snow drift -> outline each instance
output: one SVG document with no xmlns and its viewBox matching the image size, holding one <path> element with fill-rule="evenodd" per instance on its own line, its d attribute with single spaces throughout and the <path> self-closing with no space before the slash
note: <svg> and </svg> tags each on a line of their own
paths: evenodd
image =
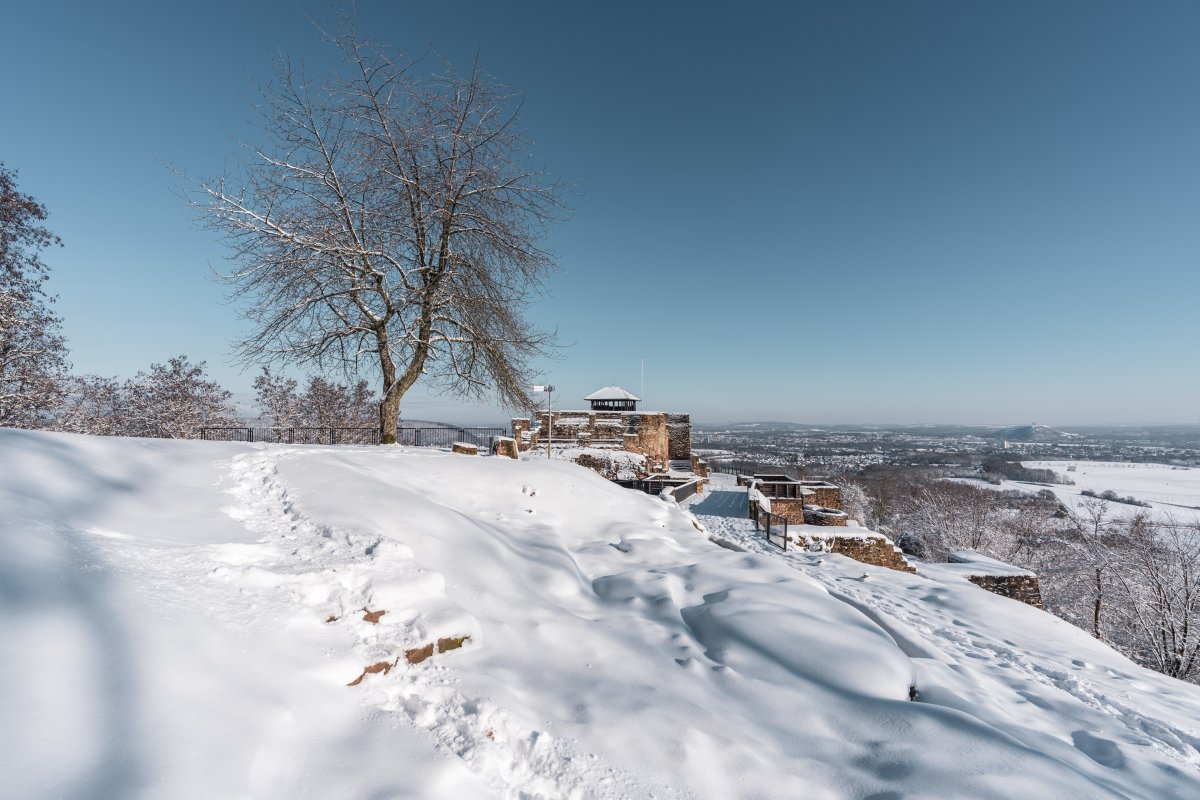
<svg viewBox="0 0 1200 800">
<path fill-rule="evenodd" d="M 975 588 L 950 571 L 923 564 L 918 576 L 887 571 L 831 555 L 755 553 L 756 541 L 732 524 L 718 534 L 741 551 L 710 542 L 702 498 L 689 510 L 614 486 L 582 468 L 558 462 L 474 458 L 411 448 L 300 447 L 101 438 L 0 430 L 0 796 L 26 798 L 859 798 L 1192 798 L 1200 795 L 1200 689 L 1145 671 L 1061 620 Z"/>
</svg>

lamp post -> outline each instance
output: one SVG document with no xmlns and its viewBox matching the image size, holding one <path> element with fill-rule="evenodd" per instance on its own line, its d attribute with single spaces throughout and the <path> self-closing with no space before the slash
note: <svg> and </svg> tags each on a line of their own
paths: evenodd
<svg viewBox="0 0 1200 800">
<path fill-rule="evenodd" d="M 547 397 L 547 458 L 551 459 L 552 437 L 552 422 L 551 399 L 551 394 L 556 388 L 552 385 L 535 385 L 530 388 L 534 392 L 544 392 Z"/>
</svg>

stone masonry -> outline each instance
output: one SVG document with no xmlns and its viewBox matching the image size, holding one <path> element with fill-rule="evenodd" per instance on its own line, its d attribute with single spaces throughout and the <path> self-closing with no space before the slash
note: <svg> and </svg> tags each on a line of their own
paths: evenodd
<svg viewBox="0 0 1200 800">
<path fill-rule="evenodd" d="M 685 459 L 691 459 L 691 431 L 690 416 L 686 414 L 666 414 L 668 460 Z"/>
<path fill-rule="evenodd" d="M 835 534 L 827 538 L 830 552 L 838 553 L 863 563 L 915 574 L 916 570 L 905 558 L 901 550 L 895 546 L 893 542 L 885 536 L 873 532 L 868 534 L 855 536 Z"/>
<path fill-rule="evenodd" d="M 808 505 L 838 510 L 842 509 L 840 488 L 826 481 L 816 480 L 800 480 L 800 485 L 811 492 Z"/>
<path fill-rule="evenodd" d="M 945 566 L 981 588 L 999 595 L 1020 601 L 1038 608 L 1043 608 L 1040 592 L 1040 584 L 1036 574 L 990 557 L 972 550 L 953 551 L 948 554 L 949 562 Z"/>
<path fill-rule="evenodd" d="M 807 524 L 821 526 L 848 526 L 848 516 L 839 510 L 820 506 L 811 506 L 806 503 L 803 513 L 803 521 Z"/>
<path fill-rule="evenodd" d="M 1036 575 L 1022 576 L 966 575 L 966 579 L 972 583 L 986 590 L 1002 596 L 1017 600 L 1038 608 L 1043 608 L 1040 592 L 1040 584 Z"/>
<path fill-rule="evenodd" d="M 646 458 L 647 474 L 666 471 L 670 459 L 692 460 L 690 416 L 686 414 L 668 414 L 657 412 L 579 411 L 539 412 L 540 428 L 531 432 L 528 420 L 519 417 L 512 420 L 513 436 L 523 451 L 542 444 L 549 433 L 555 445 L 583 447 L 608 447 L 641 454 Z"/>
</svg>

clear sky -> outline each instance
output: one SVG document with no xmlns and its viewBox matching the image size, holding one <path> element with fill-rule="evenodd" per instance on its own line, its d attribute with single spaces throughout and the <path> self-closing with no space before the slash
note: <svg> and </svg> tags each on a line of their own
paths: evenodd
<svg viewBox="0 0 1200 800">
<path fill-rule="evenodd" d="M 478 50 L 483 68 L 526 95 L 523 121 L 538 161 L 571 184 L 572 220 L 555 228 L 550 245 L 563 268 L 531 314 L 565 346 L 540 377 L 557 385 L 564 407 L 606 383 L 639 391 L 644 359 L 646 404 L 716 421 L 1043 423 L 1200 422 L 1200 4 L 1193 2 L 624 2 L 359 2 L 358 27 L 369 37 L 412 55 L 434 50 L 464 66 Z M 0 160 L 19 171 L 19 187 L 44 202 L 67 247 L 47 253 L 76 371 L 125 376 L 181 353 L 208 363 L 212 375 L 246 399 L 254 373 L 231 366 L 230 343 L 243 325 L 210 270 L 224 266 L 222 249 L 176 196 L 172 166 L 196 176 L 215 177 L 253 133 L 251 103 L 280 49 L 320 74 L 332 55 L 305 17 L 332 21 L 332 4 L 304 2 L 64 2 L 8 3 L 0 17 Z M 467 422 L 504 419 L 503 411 L 414 392 L 401 407 L 404 417 Z"/>
</svg>

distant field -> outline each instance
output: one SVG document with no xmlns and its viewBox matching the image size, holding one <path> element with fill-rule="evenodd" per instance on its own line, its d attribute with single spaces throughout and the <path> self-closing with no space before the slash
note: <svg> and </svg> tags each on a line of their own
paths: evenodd
<svg viewBox="0 0 1200 800">
<path fill-rule="evenodd" d="M 1074 482 L 1073 486 L 1044 486 L 1018 482 L 1004 481 L 1004 488 L 1031 490 L 1049 488 L 1064 502 L 1077 509 L 1084 498 L 1080 492 L 1087 489 L 1099 493 L 1110 490 L 1122 497 L 1129 496 L 1151 504 L 1150 509 L 1156 516 L 1173 515 L 1181 521 L 1200 520 L 1200 469 L 1158 464 L 1070 461 L 1028 461 L 1023 464 L 1031 468 L 1051 469 Z M 1112 511 L 1125 517 L 1142 509 L 1136 506 L 1112 503 Z"/>
</svg>

